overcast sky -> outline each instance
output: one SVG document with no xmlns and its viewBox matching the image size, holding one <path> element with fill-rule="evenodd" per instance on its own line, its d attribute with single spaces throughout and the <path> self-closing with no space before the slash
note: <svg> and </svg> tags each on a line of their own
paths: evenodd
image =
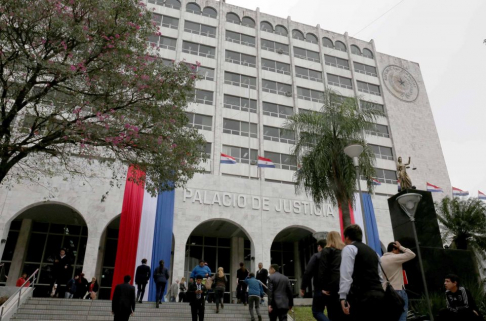
<svg viewBox="0 0 486 321">
<path fill-rule="evenodd" d="M 486 194 L 486 102 L 482 94 L 486 94 L 486 45 L 482 43 L 486 36 L 486 0 L 453 1 L 449 0 L 302 0 L 226 0 L 227 3 L 255 10 L 258 6 L 262 12 L 285 18 L 290 15 L 292 20 L 311 25 L 320 24 L 321 28 L 340 33 L 348 32 L 350 36 L 368 41 L 374 38 L 377 51 L 419 63 L 425 83 L 440 138 L 452 185 L 463 190 L 469 190 L 471 196 L 476 196 L 478 189 Z M 392 8 L 392 10 L 363 30 L 362 29 Z"/>
</svg>

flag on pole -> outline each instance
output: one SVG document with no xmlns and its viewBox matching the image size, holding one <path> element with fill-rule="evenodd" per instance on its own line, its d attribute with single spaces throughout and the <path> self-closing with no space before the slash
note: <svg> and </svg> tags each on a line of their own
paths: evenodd
<svg viewBox="0 0 486 321">
<path fill-rule="evenodd" d="M 221 153 L 221 158 L 220 163 L 223 164 L 236 164 L 236 159 L 234 157 Z"/>
<path fill-rule="evenodd" d="M 372 178 L 372 184 L 376 186 L 382 185 L 381 184 L 381 182 L 374 178 Z"/>
<path fill-rule="evenodd" d="M 427 182 L 426 185 L 427 183 L 427 191 L 432 192 L 441 192 L 441 193 L 443 192 L 442 188 L 439 187 L 435 185 L 431 184 Z"/>
<path fill-rule="evenodd" d="M 478 190 L 478 199 L 482 200 L 486 200 L 486 194 Z"/>
<path fill-rule="evenodd" d="M 452 187 L 453 196 L 468 196 L 469 194 L 469 192 L 468 191 L 464 191 L 458 188 Z"/>
<path fill-rule="evenodd" d="M 258 157 L 258 167 L 262 167 L 275 168 L 275 165 L 270 159 L 259 156 Z"/>
</svg>

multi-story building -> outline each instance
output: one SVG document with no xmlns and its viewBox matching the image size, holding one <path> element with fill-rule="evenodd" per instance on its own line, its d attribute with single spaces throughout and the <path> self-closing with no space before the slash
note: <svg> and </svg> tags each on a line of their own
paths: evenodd
<svg viewBox="0 0 486 321">
<path fill-rule="evenodd" d="M 296 194 L 293 178 L 298 163 L 290 154 L 296 136 L 281 130 L 289 115 L 321 109 L 323 91 L 329 87 L 343 96 L 358 97 L 384 111 L 386 116 L 378 118 L 374 129 L 364 133 L 376 156 L 376 179 L 382 183 L 376 187 L 372 200 L 381 241 L 385 244 L 393 239 L 387 202 L 387 198 L 397 192 L 396 158 L 413 159 L 409 173 L 418 189 L 425 189 L 426 181 L 440 186 L 447 195 L 452 190 L 419 64 L 378 52 L 373 41 L 364 41 L 291 20 L 213 0 L 148 0 L 147 6 L 153 11 L 153 21 L 159 25 L 162 34 L 149 40 L 168 64 L 174 61 L 199 62 L 198 72 L 204 79 L 196 83 L 195 101 L 187 109 L 190 125 L 198 128 L 207 140 L 206 152 L 210 159 L 204 166 L 206 173 L 197 176 L 189 182 L 186 190 L 176 190 L 173 218 L 173 241 L 163 245 L 172 250 L 171 268 L 173 279 L 187 275 L 200 258 L 206 260 L 213 271 L 221 265 L 230 277 L 232 290 L 236 287 L 236 270 L 241 260 L 253 271 L 258 262 L 280 264 L 284 272 L 298 283 L 308 258 L 316 250 L 312 233 L 340 229 L 338 209 L 329 204 L 318 207 L 304 194 Z M 2 247 L 6 273 L 12 275 L 41 266 L 40 283 L 47 284 L 53 250 L 61 245 L 71 247 L 76 268 L 99 277 L 102 287 L 101 298 L 109 296 L 116 253 L 123 189 L 116 191 L 102 204 L 98 197 L 108 182 L 88 186 L 59 181 L 60 193 L 47 203 L 43 203 L 45 191 L 34 186 L 19 186 L 1 192 L 5 200 L 0 217 L 0 229 L 3 233 Z M 277 167 L 259 170 L 256 165 L 257 155 L 271 159 Z M 235 157 L 237 165 L 220 164 L 220 153 Z"/>
</svg>

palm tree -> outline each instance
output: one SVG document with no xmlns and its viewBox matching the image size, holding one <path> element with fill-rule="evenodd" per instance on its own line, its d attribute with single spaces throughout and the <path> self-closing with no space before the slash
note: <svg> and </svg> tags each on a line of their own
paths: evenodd
<svg viewBox="0 0 486 321">
<path fill-rule="evenodd" d="M 367 186 L 368 192 L 372 192 L 373 186 L 371 179 L 375 174 L 374 166 L 375 157 L 371 148 L 367 146 L 363 136 L 365 130 L 374 128 L 373 121 L 384 113 L 374 108 L 372 104 L 361 101 L 361 109 L 358 98 L 349 98 L 341 96 L 331 90 L 326 90 L 324 94 L 324 104 L 319 112 L 309 112 L 296 114 L 288 118 L 285 128 L 299 134 L 292 152 L 300 166 L 295 175 L 297 193 L 302 190 L 311 196 L 316 204 L 321 204 L 324 200 L 341 206 L 343 213 L 343 227 L 350 225 L 351 221 L 348 205 L 354 203 L 354 194 L 356 186 L 356 173 L 352 160 L 344 152 L 344 148 L 351 144 L 359 144 L 363 146 L 364 150 L 360 157 L 360 174 L 367 178 Z"/>
<path fill-rule="evenodd" d="M 438 205 L 438 219 L 445 231 L 444 238 L 448 239 L 452 238 L 452 248 L 463 249 L 461 250 L 471 249 L 482 257 L 486 257 L 486 206 L 484 202 L 478 199 L 471 198 L 464 200 L 457 198 L 444 197 Z"/>
</svg>

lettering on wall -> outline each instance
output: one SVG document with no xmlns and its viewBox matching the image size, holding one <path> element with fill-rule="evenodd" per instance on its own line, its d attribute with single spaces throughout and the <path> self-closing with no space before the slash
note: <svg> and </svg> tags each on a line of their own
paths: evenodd
<svg viewBox="0 0 486 321">
<path fill-rule="evenodd" d="M 278 199 L 251 195 L 212 191 L 193 189 L 184 189 L 183 194 L 183 202 L 197 203 L 208 206 L 218 206 L 245 209 L 249 209 L 257 211 L 274 211 L 278 213 L 310 215 L 325 217 L 335 216 L 332 205 L 325 203 L 319 208 L 312 202 L 296 200 L 292 200 L 279 198 Z"/>
</svg>

